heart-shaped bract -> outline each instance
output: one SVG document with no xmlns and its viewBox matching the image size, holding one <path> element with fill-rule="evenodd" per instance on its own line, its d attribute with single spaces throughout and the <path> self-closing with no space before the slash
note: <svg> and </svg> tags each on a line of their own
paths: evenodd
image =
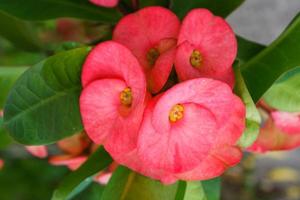
<svg viewBox="0 0 300 200">
<path fill-rule="evenodd" d="M 190 11 L 184 19 L 181 26 L 177 42 L 178 46 L 175 59 L 175 68 L 180 80 L 182 81 L 200 77 L 205 77 L 212 78 L 226 82 L 233 88 L 234 82 L 234 76 L 232 66 L 237 53 L 237 43 L 234 32 L 226 21 L 220 17 L 213 15 L 208 9 L 195 9 Z"/>
<path fill-rule="evenodd" d="M 166 183 L 173 182 L 178 179 L 187 180 L 200 180 L 212 178 L 221 174 L 227 168 L 236 164 L 240 161 L 242 154 L 238 147 L 235 146 L 237 141 L 243 132 L 245 125 L 245 107 L 239 98 L 233 94 L 231 88 L 226 84 L 216 80 L 203 78 L 199 78 L 178 84 L 167 91 L 147 106 L 139 135 L 137 148 L 138 154 L 142 164 L 153 171 L 157 172 L 153 178 L 157 178 Z M 148 176 L 152 176 L 149 170 L 141 169 L 140 172 Z"/>
<path fill-rule="evenodd" d="M 167 81 L 173 65 L 176 47 L 177 37 L 180 26 L 180 22 L 176 15 L 166 8 L 160 7 L 147 7 L 122 18 L 117 25 L 113 33 L 113 40 L 118 42 L 124 45 L 132 51 L 132 52 L 137 58 L 146 73 L 149 90 L 153 93 L 159 92 Z"/>
<path fill-rule="evenodd" d="M 80 109 L 84 127 L 89 137 L 97 144 L 104 144 L 105 149 L 109 152 L 116 161 L 121 157 L 132 151 L 136 146 L 137 136 L 146 103 L 146 82 L 144 73 L 139 63 L 132 53 L 127 48 L 120 44 L 112 41 L 108 41 L 100 44 L 93 49 L 88 56 L 84 64 L 82 72 L 82 82 L 83 90 L 80 97 Z"/>
</svg>

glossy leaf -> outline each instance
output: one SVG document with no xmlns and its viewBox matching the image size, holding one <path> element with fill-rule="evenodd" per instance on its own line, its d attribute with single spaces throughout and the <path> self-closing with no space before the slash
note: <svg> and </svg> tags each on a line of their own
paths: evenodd
<svg viewBox="0 0 300 200">
<path fill-rule="evenodd" d="M 293 112 L 300 112 L 300 67 L 297 67 L 289 71 L 280 77 L 275 83 L 267 92 L 264 96 L 264 101 L 265 99 L 266 103 L 275 108 L 282 111 Z"/>
<path fill-rule="evenodd" d="M 105 151 L 103 147 L 100 147 L 97 151 L 92 154 L 88 159 L 80 168 L 66 176 L 60 184 L 58 188 L 55 190 L 53 195 L 52 200 L 64 200 L 69 198 L 73 196 L 79 192 L 82 191 L 83 187 L 81 186 L 87 186 L 89 185 L 84 182 L 90 183 L 91 177 L 92 176 L 96 174 L 98 172 L 104 169 L 112 163 L 112 160 L 108 153 Z"/>
<path fill-rule="evenodd" d="M 101 200 L 135 200 L 139 199 L 144 200 L 174 200 L 175 198 L 177 188 L 177 184 L 169 185 L 164 185 L 157 181 L 148 178 L 138 174 L 124 167 L 120 166 L 114 173 L 108 184 L 103 192 Z"/>
<path fill-rule="evenodd" d="M 219 200 L 221 197 L 221 178 L 219 177 L 220 178 L 216 178 L 200 182 L 202 183 L 202 185 L 203 189 L 207 200 Z"/>
<path fill-rule="evenodd" d="M 245 62 L 249 60 L 264 49 L 265 47 L 264 45 L 251 41 L 240 36 L 237 36 L 238 48 L 237 60 L 242 64 Z"/>
<path fill-rule="evenodd" d="M 246 128 L 243 134 L 239 140 L 238 145 L 245 148 L 250 146 L 256 139 L 259 133 L 260 124 L 261 120 L 258 110 L 257 111 L 256 106 L 251 97 L 246 86 L 240 71 L 240 69 L 238 65 L 236 65 L 235 68 L 235 74 L 236 82 L 234 90 L 237 95 L 241 98 L 244 103 L 246 107 Z"/>
<path fill-rule="evenodd" d="M 29 68 L 25 67 L 0 67 L 0 106 L 0 110 L 2 109 L 6 100 L 9 91 L 19 76 L 27 69 Z"/>
<path fill-rule="evenodd" d="M 41 45 L 36 33 L 33 30 L 31 25 L 27 22 L 25 22 L 14 17 L 0 10 L 0 27 L 2 27 L 0 30 L 0 37 L 3 37 L 10 41 L 15 46 L 24 50 L 33 51 L 37 51 L 41 49 Z"/>
<path fill-rule="evenodd" d="M 23 144 L 32 145 L 48 144 L 79 132 L 83 129 L 79 109 L 79 97 L 81 90 L 80 74 L 82 65 L 90 49 L 86 47 L 60 53 L 51 57 L 32 67 L 23 74 L 16 82 L 9 94 L 4 110 L 4 119 L 5 125 L 14 139 Z"/>
<path fill-rule="evenodd" d="M 258 54 L 246 63 L 241 66 L 242 73 L 246 84 L 251 95 L 254 101 L 257 102 L 261 97 L 281 75 L 285 72 L 297 66 L 300 66 L 300 58 L 299 54 L 300 50 L 300 14 L 296 16 L 296 17 L 283 33 L 269 46 L 263 50 Z"/>
<path fill-rule="evenodd" d="M 216 15 L 224 17 L 226 17 L 233 11 L 242 4 L 245 0 L 184 0 L 186 1 L 180 0 L 171 0 L 171 10 L 176 13 L 178 17 L 182 19 L 191 9 L 198 8 L 206 8 L 210 10 Z"/>
<path fill-rule="evenodd" d="M 60 17 L 70 17 L 86 19 L 91 20 L 95 20 L 110 23 L 115 23 L 122 17 L 121 13 L 116 10 L 111 8 L 105 8 L 91 4 L 88 0 L 0 0 L 0 8 L 10 14 L 26 20 L 45 20 L 52 19 Z"/>
</svg>

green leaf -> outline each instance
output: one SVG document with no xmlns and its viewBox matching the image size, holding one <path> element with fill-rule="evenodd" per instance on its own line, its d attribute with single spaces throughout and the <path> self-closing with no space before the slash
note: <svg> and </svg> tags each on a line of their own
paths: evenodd
<svg viewBox="0 0 300 200">
<path fill-rule="evenodd" d="M 269 46 L 263 50 L 258 54 L 242 66 L 241 68 L 244 79 L 250 93 L 254 101 L 257 102 L 261 97 L 281 75 L 285 72 L 297 66 L 300 66 L 300 55 L 299 57 L 300 49 L 300 13 L 296 17 L 283 33 Z"/>
<path fill-rule="evenodd" d="M 81 68 L 86 56 L 91 49 L 86 47 L 63 52 L 53 56 L 32 67 L 23 74 L 16 82 L 9 94 L 4 110 L 4 119 L 5 125 L 14 139 L 21 143 L 29 145 L 34 145 L 49 144 L 61 139 L 77 133 L 83 129 L 79 109 L 79 96 L 81 92 L 81 82 L 80 80 Z"/>
<path fill-rule="evenodd" d="M 171 0 L 171 10 L 176 13 L 178 17 L 182 19 L 191 9 L 198 8 L 206 8 L 213 12 L 214 14 L 222 17 L 226 17 L 233 11 L 242 4 L 245 0 L 184 0 L 186 1 L 180 0 Z"/>
<path fill-rule="evenodd" d="M 9 137 L 8 132 L 4 129 L 3 124 L 3 119 L 4 118 L 0 117 L 0 149 L 2 149 L 6 147 L 12 143 L 12 139 Z"/>
<path fill-rule="evenodd" d="M 114 173 L 108 184 L 103 192 L 101 200 L 174 200 L 176 193 L 177 188 L 177 184 L 168 185 L 164 185 L 157 181 L 148 178 L 138 174 L 124 167 L 120 166 Z"/>
<path fill-rule="evenodd" d="M 191 182 L 187 182 L 186 188 L 185 195 L 183 200 L 220 200 L 221 184 L 220 178 L 217 178 L 209 180 L 200 182 L 200 181 Z"/>
<path fill-rule="evenodd" d="M 235 72 L 236 82 L 234 90 L 237 95 L 241 98 L 244 103 L 246 107 L 246 128 L 243 134 L 239 140 L 238 145 L 245 148 L 250 146 L 256 139 L 259 133 L 261 119 L 258 111 L 255 104 L 252 99 L 249 93 L 244 81 L 238 65 L 235 65 Z"/>
<path fill-rule="evenodd" d="M 266 93 L 263 98 L 266 102 L 266 103 L 275 108 L 282 111 L 293 112 L 300 112 L 300 67 L 296 67 L 282 75 L 275 83 Z"/>
<path fill-rule="evenodd" d="M 169 3 L 169 1 L 167 0 L 139 0 L 139 4 L 140 8 L 146 7 L 149 6 L 162 6 L 167 7 Z"/>
<path fill-rule="evenodd" d="M 176 200 L 183 200 L 185 196 L 187 187 L 187 182 L 185 181 L 179 181 L 176 194 L 175 199 Z"/>
<path fill-rule="evenodd" d="M 81 184 L 85 181 L 88 182 L 90 181 L 90 177 L 94 175 L 98 172 L 104 169 L 110 164 L 112 163 L 112 160 L 108 153 L 105 151 L 103 147 L 100 147 L 97 151 L 92 154 L 89 158 L 80 168 L 66 176 L 59 186 L 54 192 L 53 197 L 52 195 L 52 200 L 64 200 L 69 198 L 73 196 L 77 193 L 76 189 L 80 191 L 79 192 L 83 189 Z M 84 186 L 88 186 L 88 183 L 87 185 Z"/>
<path fill-rule="evenodd" d="M 237 36 L 238 48 L 237 60 L 242 64 L 247 61 L 249 60 L 264 49 L 265 47 L 264 45 L 248 40 L 240 36 Z"/>
<path fill-rule="evenodd" d="M 0 106 L 0 110 L 2 109 L 6 100 L 8 94 L 11 88 L 15 82 L 23 72 L 27 69 L 29 68 L 25 67 L 0 67 Z"/>
<path fill-rule="evenodd" d="M 41 45 L 36 33 L 33 31 L 32 26 L 28 23 L 18 19 L 0 10 L 0 27 L 2 27 L 0 30 L 0 35 L 10 41 L 15 46 L 24 50 L 31 51 L 36 51 L 41 50 Z"/>
<path fill-rule="evenodd" d="M 122 14 L 116 10 L 118 9 L 105 8 L 91 4 L 88 0 L 0 0 L 0 8 L 8 13 L 23 19 L 30 20 L 45 20 L 52 19 L 60 17 L 70 17 L 86 19 L 91 20 L 95 20 L 103 22 L 111 23 L 115 23 L 121 18 Z"/>
</svg>

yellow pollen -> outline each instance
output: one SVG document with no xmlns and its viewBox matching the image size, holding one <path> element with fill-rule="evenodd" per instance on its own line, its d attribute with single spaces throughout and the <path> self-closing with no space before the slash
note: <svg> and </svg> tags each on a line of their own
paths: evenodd
<svg viewBox="0 0 300 200">
<path fill-rule="evenodd" d="M 203 59 L 201 53 L 197 50 L 193 50 L 193 51 L 190 57 L 190 63 L 193 67 L 197 68 L 201 67 L 201 65 L 203 61 Z"/>
<path fill-rule="evenodd" d="M 131 88 L 128 87 L 124 89 L 120 94 L 120 100 L 122 105 L 129 107 L 131 106 L 132 102 L 133 99 L 132 94 Z"/>
<path fill-rule="evenodd" d="M 148 51 L 147 56 L 147 60 L 148 62 L 151 66 L 155 66 L 154 65 L 156 61 L 160 55 L 160 53 L 158 49 L 156 48 L 152 48 Z"/>
<path fill-rule="evenodd" d="M 171 122 L 175 122 L 183 118 L 184 114 L 184 106 L 180 104 L 175 104 L 177 105 L 174 105 L 170 111 L 169 115 L 169 119 Z"/>
</svg>

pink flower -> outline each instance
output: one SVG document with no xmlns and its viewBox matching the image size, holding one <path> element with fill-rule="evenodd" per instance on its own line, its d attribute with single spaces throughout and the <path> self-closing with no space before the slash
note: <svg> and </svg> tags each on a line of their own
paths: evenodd
<svg viewBox="0 0 300 200">
<path fill-rule="evenodd" d="M 148 7 L 123 17 L 118 24 L 117 24 L 113 34 L 113 40 L 118 42 L 124 45 L 131 50 L 134 55 L 135 55 L 145 71 L 147 76 L 148 87 L 152 93 L 156 93 L 160 91 L 166 82 L 172 69 L 175 55 L 177 37 L 180 26 L 180 22 L 176 15 L 169 10 L 162 7 Z"/>
<path fill-rule="evenodd" d="M 47 147 L 43 145 L 39 145 L 41 146 L 25 146 L 26 150 L 31 154 L 34 156 L 41 158 L 44 158 L 48 156 L 48 154 Z"/>
<path fill-rule="evenodd" d="M 124 156 L 136 148 L 138 132 L 146 103 L 146 80 L 142 69 L 137 60 L 127 48 L 113 41 L 108 41 L 100 44 L 94 48 L 88 56 L 84 64 L 82 72 L 82 80 L 83 90 L 80 97 L 80 109 L 84 127 L 89 137 L 97 144 L 104 144 L 105 149 L 118 161 L 120 156 Z"/>
<path fill-rule="evenodd" d="M 261 153 L 269 151 L 288 150 L 296 148 L 300 146 L 300 127 L 299 114 L 282 112 L 275 111 L 270 114 L 260 130 L 260 133 L 256 141 L 248 150 L 250 151 L 257 152 Z"/>
<path fill-rule="evenodd" d="M 278 128 L 287 133 L 292 134 L 300 134 L 300 113 L 292 113 L 284 112 L 276 111 L 278 112 L 273 112 L 271 113 L 272 117 L 274 120 L 274 122 Z"/>
<path fill-rule="evenodd" d="M 240 161 L 242 154 L 239 148 L 234 146 L 244 130 L 245 122 L 245 107 L 239 98 L 233 94 L 230 87 L 226 84 L 216 80 L 201 78 L 181 83 L 170 89 L 150 103 L 145 112 L 143 122 L 140 130 L 137 148 L 137 153 L 143 166 L 139 168 L 136 163 L 132 168 L 146 175 L 160 180 L 165 183 L 172 183 L 178 179 L 187 180 L 200 180 L 209 179 L 218 176 L 223 173 L 225 169 L 236 164 Z"/>
<path fill-rule="evenodd" d="M 224 19 L 213 15 L 208 9 L 195 9 L 190 12 L 187 15 L 184 19 L 178 37 L 178 47 L 175 60 L 175 68 L 180 80 L 182 81 L 199 77 L 205 77 L 217 79 L 225 82 L 233 87 L 234 83 L 234 76 L 232 66 L 237 53 L 237 44 L 234 32 Z"/>
<path fill-rule="evenodd" d="M 89 0 L 90 2 L 96 5 L 106 7 L 114 7 L 118 4 L 119 0 Z"/>
</svg>

